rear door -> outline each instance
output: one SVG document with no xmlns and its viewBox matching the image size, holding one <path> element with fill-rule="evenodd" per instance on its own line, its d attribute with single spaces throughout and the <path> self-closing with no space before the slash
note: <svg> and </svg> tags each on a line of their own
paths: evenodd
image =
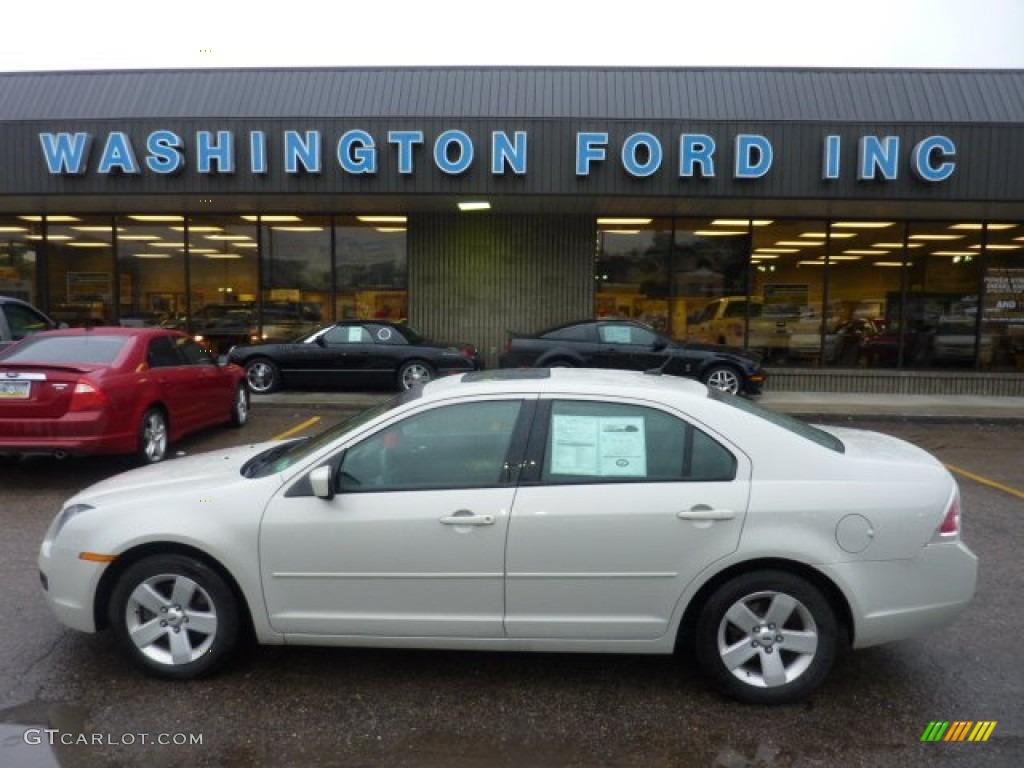
<svg viewBox="0 0 1024 768">
<path fill-rule="evenodd" d="M 736 550 L 748 503 L 751 467 L 744 454 L 673 412 L 642 404 L 569 399 L 541 400 L 509 528 L 506 567 L 506 632 L 509 637 L 578 640 L 655 640 L 669 631 L 674 610 L 687 585 L 708 565 Z"/>
</svg>

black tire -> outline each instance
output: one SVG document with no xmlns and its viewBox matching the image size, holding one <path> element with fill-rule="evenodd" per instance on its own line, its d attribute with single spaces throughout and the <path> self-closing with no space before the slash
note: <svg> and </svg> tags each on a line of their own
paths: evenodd
<svg viewBox="0 0 1024 768">
<path fill-rule="evenodd" d="M 245 425 L 248 421 L 250 406 L 249 390 L 247 384 L 240 384 L 237 388 L 231 410 L 230 424 L 234 427 L 239 428 Z"/>
<path fill-rule="evenodd" d="M 261 357 L 245 362 L 246 381 L 250 391 L 256 394 L 269 394 L 280 388 L 281 378 L 280 370 L 276 363 L 265 357 Z"/>
<path fill-rule="evenodd" d="M 143 464 L 155 464 L 165 459 L 169 449 L 169 431 L 167 418 L 163 410 L 157 407 L 151 407 L 144 414 L 139 429 L 139 442 L 137 450 L 137 458 Z"/>
<path fill-rule="evenodd" d="M 397 372 L 396 383 L 400 391 L 406 391 L 418 385 L 423 385 L 427 383 L 435 377 L 435 371 L 429 363 L 421 360 L 411 360 L 404 363 Z"/>
<path fill-rule="evenodd" d="M 147 557 L 132 565 L 120 576 L 113 591 L 108 609 L 108 618 L 119 646 L 133 661 L 153 676 L 168 679 L 190 679 L 210 674 L 227 662 L 239 643 L 240 633 L 239 607 L 231 588 L 217 572 L 201 561 L 178 553 Z"/>
<path fill-rule="evenodd" d="M 742 378 L 739 372 L 731 366 L 725 365 L 715 365 L 705 372 L 702 380 L 709 386 L 733 394 L 738 394 L 743 388 Z"/>
<path fill-rule="evenodd" d="M 699 664 L 717 688 L 726 695 L 747 703 L 767 705 L 792 703 L 805 698 L 821 685 L 834 663 L 839 645 L 837 620 L 831 605 L 819 589 L 805 579 L 786 572 L 766 570 L 740 575 L 717 588 L 704 605 L 697 619 L 695 648 Z M 750 626 L 742 625 L 741 616 L 748 618 Z"/>
</svg>

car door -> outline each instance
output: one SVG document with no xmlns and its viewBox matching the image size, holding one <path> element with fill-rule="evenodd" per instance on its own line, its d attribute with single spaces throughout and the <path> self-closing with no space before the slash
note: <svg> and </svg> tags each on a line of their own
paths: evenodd
<svg viewBox="0 0 1024 768">
<path fill-rule="evenodd" d="M 431 637 L 495 638 L 503 635 L 505 541 L 519 464 L 532 407 L 517 396 L 443 405 L 416 412 L 384 427 L 333 457 L 336 494 L 329 500 L 313 496 L 300 481 L 279 493 L 267 507 L 260 531 L 260 563 L 270 623 L 276 631 L 291 634 L 330 636 Z"/>
<path fill-rule="evenodd" d="M 169 334 L 151 337 L 148 341 L 146 359 L 149 370 L 148 377 L 155 385 L 160 399 L 167 407 L 170 426 L 174 435 L 184 434 L 193 430 L 202 422 L 204 405 L 195 381 L 195 375 L 178 346 L 178 340 L 186 337 Z"/>
<path fill-rule="evenodd" d="M 328 371 L 332 383 L 343 386 L 363 381 L 367 375 L 367 370 L 371 363 L 371 356 L 374 345 L 369 331 L 363 324 L 345 323 L 336 326 L 323 335 L 322 356 L 324 370 Z"/>
<path fill-rule="evenodd" d="M 213 424 L 225 421 L 231 410 L 235 394 L 235 381 L 226 370 L 219 367 L 210 353 L 203 349 L 194 340 L 184 337 L 178 337 L 174 339 L 186 364 L 187 379 L 186 384 L 193 397 L 198 400 L 197 423 Z"/>
<path fill-rule="evenodd" d="M 567 399 L 541 400 L 510 525 L 506 561 L 506 633 L 509 638 L 553 638 L 571 640 L 652 640 L 662 637 L 670 627 L 674 610 L 688 584 L 707 566 L 736 549 L 746 512 L 750 485 L 750 464 L 743 454 L 675 413 L 640 404 Z"/>
</svg>

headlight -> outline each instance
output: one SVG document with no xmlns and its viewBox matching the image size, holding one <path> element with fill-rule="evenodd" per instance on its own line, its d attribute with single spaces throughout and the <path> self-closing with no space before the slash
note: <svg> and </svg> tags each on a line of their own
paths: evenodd
<svg viewBox="0 0 1024 768">
<path fill-rule="evenodd" d="M 48 551 L 53 542 L 57 537 L 64 526 L 72 519 L 79 514 L 86 511 L 95 508 L 87 504 L 75 504 L 62 509 L 51 525 L 42 545 L 44 550 Z"/>
</svg>

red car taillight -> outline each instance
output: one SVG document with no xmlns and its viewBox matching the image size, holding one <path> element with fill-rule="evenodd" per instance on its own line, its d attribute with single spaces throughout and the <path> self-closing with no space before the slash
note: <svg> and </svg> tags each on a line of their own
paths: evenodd
<svg viewBox="0 0 1024 768">
<path fill-rule="evenodd" d="M 943 520 L 939 527 L 938 532 L 939 536 L 943 538 L 955 538 L 960 535 L 961 523 L 961 511 L 959 493 L 954 492 Z"/>
<path fill-rule="evenodd" d="M 82 378 L 76 383 L 68 410 L 73 411 L 101 410 L 107 406 L 109 401 L 106 395 L 91 382 L 87 379 Z"/>
</svg>

